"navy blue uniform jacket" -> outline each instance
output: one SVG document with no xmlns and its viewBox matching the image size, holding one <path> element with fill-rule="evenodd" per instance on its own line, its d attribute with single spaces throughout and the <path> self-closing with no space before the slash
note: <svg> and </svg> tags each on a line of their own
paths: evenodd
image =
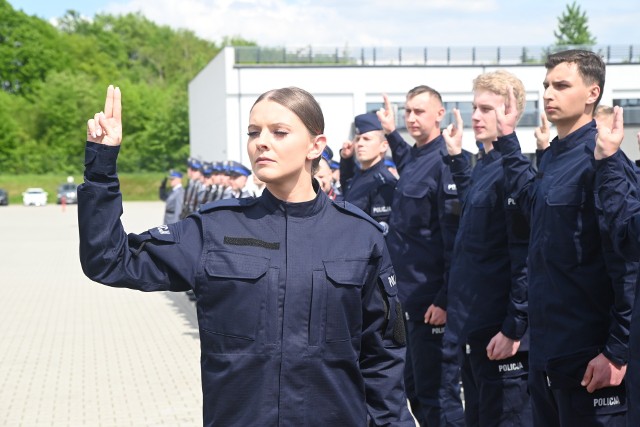
<svg viewBox="0 0 640 427">
<path fill-rule="evenodd" d="M 462 205 L 462 212 L 458 231 L 456 236 L 448 284 L 447 333 L 455 342 L 465 343 L 469 333 L 496 326 L 495 334 L 500 331 L 509 338 L 521 341 L 520 350 L 528 350 L 528 340 L 523 338 L 528 327 L 527 310 L 527 275 L 526 264 L 529 234 L 528 223 L 513 199 L 506 196 L 502 156 L 495 150 L 491 150 L 479 160 L 472 172 L 468 158 L 462 154 L 449 157 L 450 167 Z"/>
<path fill-rule="evenodd" d="M 340 166 L 340 174 L 344 200 L 358 207 L 379 223 L 388 224 L 395 187 L 397 180 L 388 170 L 382 160 L 366 170 L 356 170 L 352 177 L 348 175 L 348 171 L 353 171 L 355 168 L 355 163 L 353 157 L 346 159 L 341 159 Z"/>
<path fill-rule="evenodd" d="M 502 152 L 506 176 L 514 196 L 530 220 L 529 277 L 530 361 L 535 368 L 543 370 L 549 359 L 591 348 L 599 348 L 607 358 L 620 365 L 627 362 L 630 317 L 638 268 L 637 263 L 626 261 L 614 252 L 603 215 L 596 196 L 594 147 L 597 130 L 594 120 L 560 140 L 556 137 L 542 156 L 538 173 L 534 172 L 529 162 L 522 157 L 517 137 L 513 134 L 500 138 L 494 146 Z"/>
<path fill-rule="evenodd" d="M 441 135 L 421 147 L 408 145 L 397 132 L 386 135 L 400 176 L 394 195 L 387 239 L 388 246 L 399 282 L 399 296 L 409 320 L 422 321 L 425 313 L 432 303 L 446 310 L 447 299 L 445 283 L 447 279 L 455 236 L 458 226 L 460 206 L 454 181 L 444 158 L 447 154 L 444 140 Z"/>
<path fill-rule="evenodd" d="M 597 162 L 596 181 L 599 195 L 610 232 L 616 251 L 627 260 L 634 261 L 640 259 L 640 191 L 637 178 L 638 169 L 620 150 L 619 152 L 610 157 Z M 629 398 L 628 412 L 627 417 L 629 425 L 640 418 L 640 294 L 637 287 L 631 322 L 629 352 L 629 363 L 626 376 L 626 381 Z"/>
<path fill-rule="evenodd" d="M 313 201 L 301 203 L 283 203 L 266 191 L 260 198 L 236 199 L 211 203 L 179 223 L 161 226 L 140 234 L 125 234 L 120 219 L 122 207 L 115 162 L 119 148 L 87 143 L 85 182 L 79 189 L 80 258 L 83 270 L 91 279 L 110 286 L 150 291 L 195 291 L 200 334 L 204 426 L 365 426 L 368 413 L 377 425 L 413 426 L 403 387 L 404 352 L 401 316 L 394 273 L 379 226 L 352 205 L 334 205 L 321 190 Z"/>
</svg>

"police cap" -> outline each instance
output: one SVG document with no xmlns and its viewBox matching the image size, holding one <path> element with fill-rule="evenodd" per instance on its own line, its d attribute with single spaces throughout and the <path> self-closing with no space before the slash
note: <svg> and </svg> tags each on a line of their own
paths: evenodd
<svg viewBox="0 0 640 427">
<path fill-rule="evenodd" d="M 379 130 L 383 130 L 382 126 L 376 114 L 372 113 L 367 113 L 356 116 L 354 120 L 355 130 L 356 134 L 363 134 L 372 131 Z"/>
</svg>

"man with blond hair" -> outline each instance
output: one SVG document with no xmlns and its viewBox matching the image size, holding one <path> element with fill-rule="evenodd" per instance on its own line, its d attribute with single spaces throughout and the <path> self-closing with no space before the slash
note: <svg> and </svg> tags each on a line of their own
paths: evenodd
<svg viewBox="0 0 640 427">
<path fill-rule="evenodd" d="M 468 157 L 462 154 L 462 121 L 459 111 L 454 110 L 458 126 L 451 125 L 443 132 L 449 155 L 448 161 L 463 207 L 455 242 L 448 284 L 448 318 L 444 339 L 457 344 L 462 362 L 462 378 L 465 400 L 465 419 L 468 426 L 532 426 L 531 410 L 527 388 L 528 359 L 527 276 L 526 264 L 529 228 L 514 200 L 507 194 L 501 155 L 492 146 L 499 136 L 495 111 L 509 101 L 511 90 L 516 100 L 517 117 L 521 118 L 525 105 L 525 90 L 521 81 L 509 72 L 499 70 L 479 75 L 473 82 L 473 98 L 472 128 L 477 142 L 482 144 L 484 153 L 472 171 Z"/>
</svg>

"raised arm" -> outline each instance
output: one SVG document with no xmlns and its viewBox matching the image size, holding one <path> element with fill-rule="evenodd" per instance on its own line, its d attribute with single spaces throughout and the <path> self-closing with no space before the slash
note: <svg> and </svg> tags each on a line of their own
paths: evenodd
<svg viewBox="0 0 640 427">
<path fill-rule="evenodd" d="M 410 151 L 411 147 L 402 137 L 396 129 L 395 115 L 392 107 L 387 95 L 383 93 L 384 107 L 377 112 L 377 116 L 381 123 L 391 150 L 393 159 L 399 173 L 401 174 L 410 157 Z"/>
<path fill-rule="evenodd" d="M 104 109 L 87 122 L 87 144 L 85 150 L 85 179 L 78 189 L 78 216 L 80 243 L 80 261 L 84 272 L 91 279 L 110 286 L 131 288 L 145 291 L 166 290 L 184 291 L 189 289 L 194 277 L 195 262 L 190 258 L 189 253 L 180 243 L 180 238 L 190 242 L 191 250 L 198 252 L 199 226 L 195 219 L 176 224 L 154 228 L 139 235 L 125 233 L 120 218 L 122 214 L 122 201 L 116 169 L 116 162 L 122 138 L 121 94 L 119 89 L 109 85 Z"/>
</svg>

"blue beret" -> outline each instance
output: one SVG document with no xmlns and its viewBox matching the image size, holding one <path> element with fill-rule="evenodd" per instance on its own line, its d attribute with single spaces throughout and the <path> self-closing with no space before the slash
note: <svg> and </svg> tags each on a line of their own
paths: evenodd
<svg viewBox="0 0 640 427">
<path fill-rule="evenodd" d="M 172 178 L 182 178 L 183 176 L 183 174 L 181 172 L 173 170 L 170 170 L 168 176 Z"/>
<path fill-rule="evenodd" d="M 225 166 L 223 162 L 214 162 L 213 165 L 213 172 L 216 173 L 224 173 L 225 171 Z"/>
<path fill-rule="evenodd" d="M 339 162 L 333 160 L 329 162 L 330 164 L 330 168 L 333 170 L 341 168 Z"/>
<path fill-rule="evenodd" d="M 228 165 L 228 169 L 227 171 L 229 175 L 240 175 L 247 176 L 251 175 L 251 170 L 246 167 L 240 163 L 235 161 L 229 161 Z"/>
<path fill-rule="evenodd" d="M 382 126 L 376 114 L 372 113 L 367 113 L 356 116 L 354 120 L 355 130 L 356 134 L 363 134 L 371 131 L 378 130 L 382 130 Z"/>
<path fill-rule="evenodd" d="M 200 160 L 193 158 L 189 158 L 188 161 L 188 167 L 195 170 L 199 170 L 202 166 L 202 164 L 200 161 Z"/>
<path fill-rule="evenodd" d="M 201 172 L 205 177 L 207 177 L 211 176 L 214 170 L 213 163 L 208 162 L 204 162 L 202 165 Z"/>
<path fill-rule="evenodd" d="M 333 160 L 333 152 L 330 148 L 329 146 L 325 146 L 325 148 L 322 153 L 321 155 L 330 165 Z"/>
</svg>

